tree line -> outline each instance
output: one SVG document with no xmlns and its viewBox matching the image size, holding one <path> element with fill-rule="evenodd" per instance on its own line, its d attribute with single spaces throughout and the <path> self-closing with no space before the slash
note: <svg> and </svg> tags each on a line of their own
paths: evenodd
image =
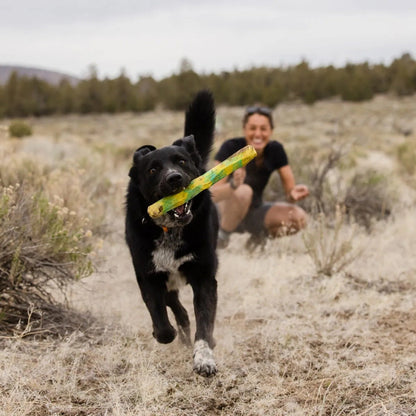
<svg viewBox="0 0 416 416">
<path fill-rule="evenodd" d="M 64 80 L 58 85 L 54 85 L 35 77 L 18 76 L 16 72 L 12 73 L 7 83 L 0 87 L 0 117 L 19 117 L 77 113 L 81 114 L 96 113 L 140 112 L 151 111 L 159 106 L 173 110 L 183 110 L 188 104 L 197 90 L 207 88 L 213 91 L 217 104 L 240 106 L 258 103 L 273 107 L 284 101 L 299 100 L 311 104 L 319 100 L 336 97 L 349 101 L 362 101 L 370 99 L 376 94 L 391 93 L 400 96 L 413 95 L 416 91 L 416 62 L 411 55 L 406 53 L 389 64 L 350 63 L 342 67 L 327 66 L 312 69 L 306 60 L 292 66 L 275 68 L 265 67 L 257 67 L 246 70 L 224 71 L 220 73 L 200 74 L 194 71 L 189 61 L 183 60 L 178 72 L 157 82 L 152 76 L 142 76 L 134 83 L 122 72 L 117 78 L 100 80 L 97 75 L 97 71 L 92 67 L 87 78 L 74 85 Z"/>
</svg>

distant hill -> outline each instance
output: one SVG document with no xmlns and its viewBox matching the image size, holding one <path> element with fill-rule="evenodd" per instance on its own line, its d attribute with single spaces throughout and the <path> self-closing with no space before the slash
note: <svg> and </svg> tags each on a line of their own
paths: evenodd
<svg viewBox="0 0 416 416">
<path fill-rule="evenodd" d="M 53 85 L 58 85 L 61 80 L 65 79 L 69 81 L 72 85 L 76 85 L 80 80 L 80 79 L 70 75 L 54 71 L 36 68 L 8 65 L 0 65 L 0 85 L 4 85 L 8 80 L 13 71 L 16 71 L 19 76 L 36 77 L 49 83 Z"/>
</svg>

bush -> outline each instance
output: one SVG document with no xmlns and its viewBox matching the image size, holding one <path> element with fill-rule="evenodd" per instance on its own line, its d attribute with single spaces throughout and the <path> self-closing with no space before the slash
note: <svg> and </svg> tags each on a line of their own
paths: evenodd
<svg viewBox="0 0 416 416">
<path fill-rule="evenodd" d="M 85 227 L 91 229 L 94 235 L 105 234 L 106 222 L 105 218 L 114 190 L 106 174 L 105 167 L 101 165 L 92 157 L 75 162 L 54 164 L 41 162 L 35 158 L 30 158 L 11 152 L 5 152 L 4 159 L 0 166 L 0 186 L 7 187 L 19 183 L 31 194 L 41 190 L 44 197 L 55 204 L 66 207 L 70 211 L 76 212 L 77 218 L 82 217 L 84 221 L 88 221 Z"/>
<path fill-rule="evenodd" d="M 352 227 L 345 226 L 345 209 L 337 205 L 333 219 L 321 213 L 314 219 L 302 235 L 307 252 L 311 258 L 316 268 L 317 273 L 331 276 L 335 273 L 341 272 L 359 256 L 361 252 L 353 247 L 352 241 L 354 237 L 355 231 Z"/>
<path fill-rule="evenodd" d="M 322 214 L 333 219 L 334 209 L 337 205 L 345 207 L 344 220 L 354 222 L 370 231 L 373 223 L 386 218 L 391 214 L 395 195 L 385 175 L 371 169 L 363 169 L 351 176 L 343 169 L 343 165 L 352 163 L 348 158 L 351 153 L 347 147 L 333 143 L 323 154 L 316 153 L 316 160 L 311 162 L 307 152 L 298 156 L 294 163 L 294 168 L 302 167 L 294 173 L 298 183 L 307 183 L 310 191 L 309 197 L 299 203 L 312 217 Z"/>
<path fill-rule="evenodd" d="M 379 221 L 388 217 L 392 211 L 394 197 L 389 188 L 387 178 L 383 175 L 373 170 L 369 170 L 361 173 L 356 173 L 347 187 L 343 201 L 349 219 L 351 219 L 368 230 L 370 230 L 374 221 Z"/>
<path fill-rule="evenodd" d="M 0 333 L 7 334 L 13 333 L 21 336 L 51 330 L 51 325 L 57 320 L 48 315 L 60 309 L 54 293 L 62 293 L 67 284 L 88 275 L 92 272 L 92 265 L 89 257 L 92 247 L 91 232 L 83 228 L 83 220 L 61 203 L 49 201 L 42 192 L 36 191 L 29 187 L 16 185 L 0 188 Z"/>
<path fill-rule="evenodd" d="M 13 121 L 9 126 L 9 133 L 11 137 L 19 138 L 32 135 L 32 129 L 26 122 L 22 121 Z"/>
</svg>

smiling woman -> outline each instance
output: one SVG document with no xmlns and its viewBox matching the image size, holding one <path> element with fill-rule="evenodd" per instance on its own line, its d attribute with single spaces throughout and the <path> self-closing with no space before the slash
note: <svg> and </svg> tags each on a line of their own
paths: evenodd
<svg viewBox="0 0 416 416">
<path fill-rule="evenodd" d="M 229 235 L 233 232 L 249 232 L 252 236 L 249 242 L 260 241 L 266 236 L 277 237 L 296 233 L 306 225 L 306 213 L 294 203 L 308 196 L 309 192 L 306 185 L 296 185 L 295 181 L 284 147 L 280 142 L 271 140 L 274 125 L 271 108 L 257 106 L 247 108 L 243 118 L 243 127 L 244 137 L 231 139 L 224 142 L 214 159 L 219 163 L 236 151 L 247 145 L 253 146 L 258 156 L 245 167 L 237 170 L 228 179 L 224 178 L 211 188 L 213 199 L 217 204 L 221 219 L 218 244 L 220 248 L 228 245 Z M 263 192 L 274 170 L 278 171 L 288 202 L 263 202 Z"/>
</svg>

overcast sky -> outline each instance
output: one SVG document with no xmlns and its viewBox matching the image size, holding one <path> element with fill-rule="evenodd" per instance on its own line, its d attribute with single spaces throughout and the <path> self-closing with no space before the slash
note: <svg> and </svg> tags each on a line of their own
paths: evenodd
<svg viewBox="0 0 416 416">
<path fill-rule="evenodd" d="M 0 64 L 14 64 L 56 70 L 82 77 L 87 75 L 89 66 L 93 64 L 97 67 L 99 76 L 117 77 L 123 68 L 132 81 L 140 75 L 152 75 L 158 79 L 178 71 L 181 59 L 187 58 L 198 72 L 219 72 L 223 70 L 244 69 L 259 65 L 278 66 L 295 64 L 305 59 L 313 66 L 332 64 L 343 65 L 348 62 L 386 63 L 408 51 L 416 59 L 416 0 L 274 0 L 181 0 L 0 0 Z"/>
</svg>

